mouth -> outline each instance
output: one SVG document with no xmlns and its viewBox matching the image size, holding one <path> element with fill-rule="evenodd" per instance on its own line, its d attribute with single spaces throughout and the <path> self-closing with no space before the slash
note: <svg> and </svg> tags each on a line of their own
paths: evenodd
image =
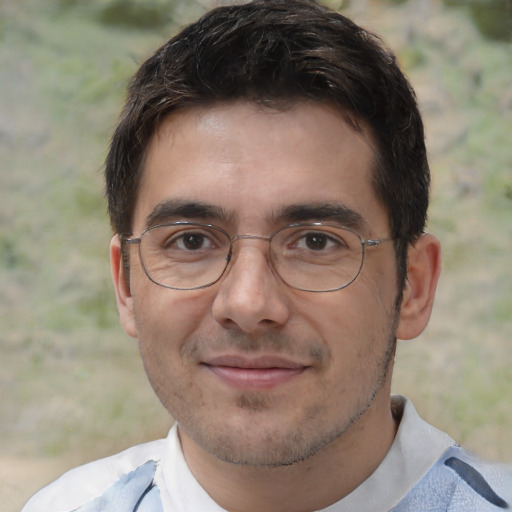
<svg viewBox="0 0 512 512">
<path fill-rule="evenodd" d="M 201 364 L 209 371 L 223 382 L 231 387 L 247 390 L 260 390 L 271 389 L 284 384 L 306 371 L 310 367 L 301 363 L 284 358 L 273 356 L 262 356 L 255 358 L 249 358 L 238 356 L 229 355 L 212 358 Z"/>
</svg>

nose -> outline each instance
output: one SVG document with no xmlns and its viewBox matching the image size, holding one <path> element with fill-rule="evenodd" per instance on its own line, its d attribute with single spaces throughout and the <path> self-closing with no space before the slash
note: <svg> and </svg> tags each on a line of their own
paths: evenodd
<svg viewBox="0 0 512 512">
<path fill-rule="evenodd" d="M 289 293 L 286 286 L 273 271 L 267 252 L 268 244 L 265 239 L 243 240 L 242 236 L 233 247 L 233 255 L 227 270 L 218 285 L 218 291 L 213 304 L 212 310 L 215 320 L 226 328 L 236 328 L 246 333 L 256 333 L 260 330 L 284 325 L 288 319 L 290 314 L 289 299 Z"/>
</svg>

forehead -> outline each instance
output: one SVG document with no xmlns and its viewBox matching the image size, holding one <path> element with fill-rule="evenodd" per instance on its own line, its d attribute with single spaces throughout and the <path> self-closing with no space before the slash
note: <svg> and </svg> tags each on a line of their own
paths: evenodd
<svg viewBox="0 0 512 512">
<path fill-rule="evenodd" d="M 277 213 L 298 205 L 336 205 L 349 208 L 365 219 L 382 214 L 381 207 L 371 184 L 375 159 L 371 138 L 367 130 L 358 131 L 346 121 L 340 113 L 326 105 L 315 103 L 298 103 L 290 109 L 280 110 L 242 102 L 192 108 L 175 112 L 163 121 L 153 137 L 148 148 L 135 213 L 135 230 L 144 228 L 152 214 L 164 203 L 208 204 L 232 223 L 242 224 L 248 228 L 260 222 L 270 223 L 276 221 Z"/>
</svg>

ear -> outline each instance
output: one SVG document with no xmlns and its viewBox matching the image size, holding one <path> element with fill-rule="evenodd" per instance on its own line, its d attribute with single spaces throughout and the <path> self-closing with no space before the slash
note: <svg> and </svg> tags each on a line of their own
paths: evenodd
<svg viewBox="0 0 512 512">
<path fill-rule="evenodd" d="M 120 318 L 121 325 L 126 333 L 133 338 L 137 338 L 137 332 L 134 313 L 133 300 L 130 288 L 129 279 L 126 275 L 122 259 L 121 241 L 119 235 L 114 235 L 110 244 L 110 257 L 111 273 L 115 290 L 118 311 Z"/>
<path fill-rule="evenodd" d="M 397 332 L 397 338 L 407 340 L 417 337 L 426 327 L 430 318 L 441 267 L 441 249 L 439 240 L 431 234 L 423 234 L 415 243 L 410 245 L 408 252 L 408 262 L 407 277 L 403 295 Z"/>
</svg>

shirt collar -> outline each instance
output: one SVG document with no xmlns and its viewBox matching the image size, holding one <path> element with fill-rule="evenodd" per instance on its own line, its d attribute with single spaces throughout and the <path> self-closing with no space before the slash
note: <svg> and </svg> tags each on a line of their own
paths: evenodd
<svg viewBox="0 0 512 512">
<path fill-rule="evenodd" d="M 419 416 L 411 402 L 403 396 L 395 395 L 392 399 L 392 406 L 397 415 L 401 415 L 400 424 L 394 441 L 388 453 L 374 473 L 351 493 L 341 500 L 325 509 L 324 512 L 352 512 L 356 510 L 365 510 L 365 512 L 381 512 L 385 510 L 390 510 L 399 503 L 439 459 L 447 449 L 456 444 L 451 437 L 427 423 Z"/>
<path fill-rule="evenodd" d="M 340 501 L 326 508 L 323 512 L 352 512 L 356 510 L 365 510 L 365 512 L 379 512 L 392 509 L 430 469 L 448 448 L 456 444 L 451 437 L 430 425 L 420 418 L 413 405 L 407 398 L 398 395 L 392 397 L 392 406 L 397 416 L 401 418 L 396 437 L 388 453 L 374 473 L 351 493 Z M 156 476 L 156 482 L 159 486 L 165 511 L 185 512 L 191 510 L 207 510 L 211 512 L 225 511 L 215 503 L 201 486 L 192 474 L 182 452 L 176 425 L 169 432 L 162 457 Z"/>
</svg>

